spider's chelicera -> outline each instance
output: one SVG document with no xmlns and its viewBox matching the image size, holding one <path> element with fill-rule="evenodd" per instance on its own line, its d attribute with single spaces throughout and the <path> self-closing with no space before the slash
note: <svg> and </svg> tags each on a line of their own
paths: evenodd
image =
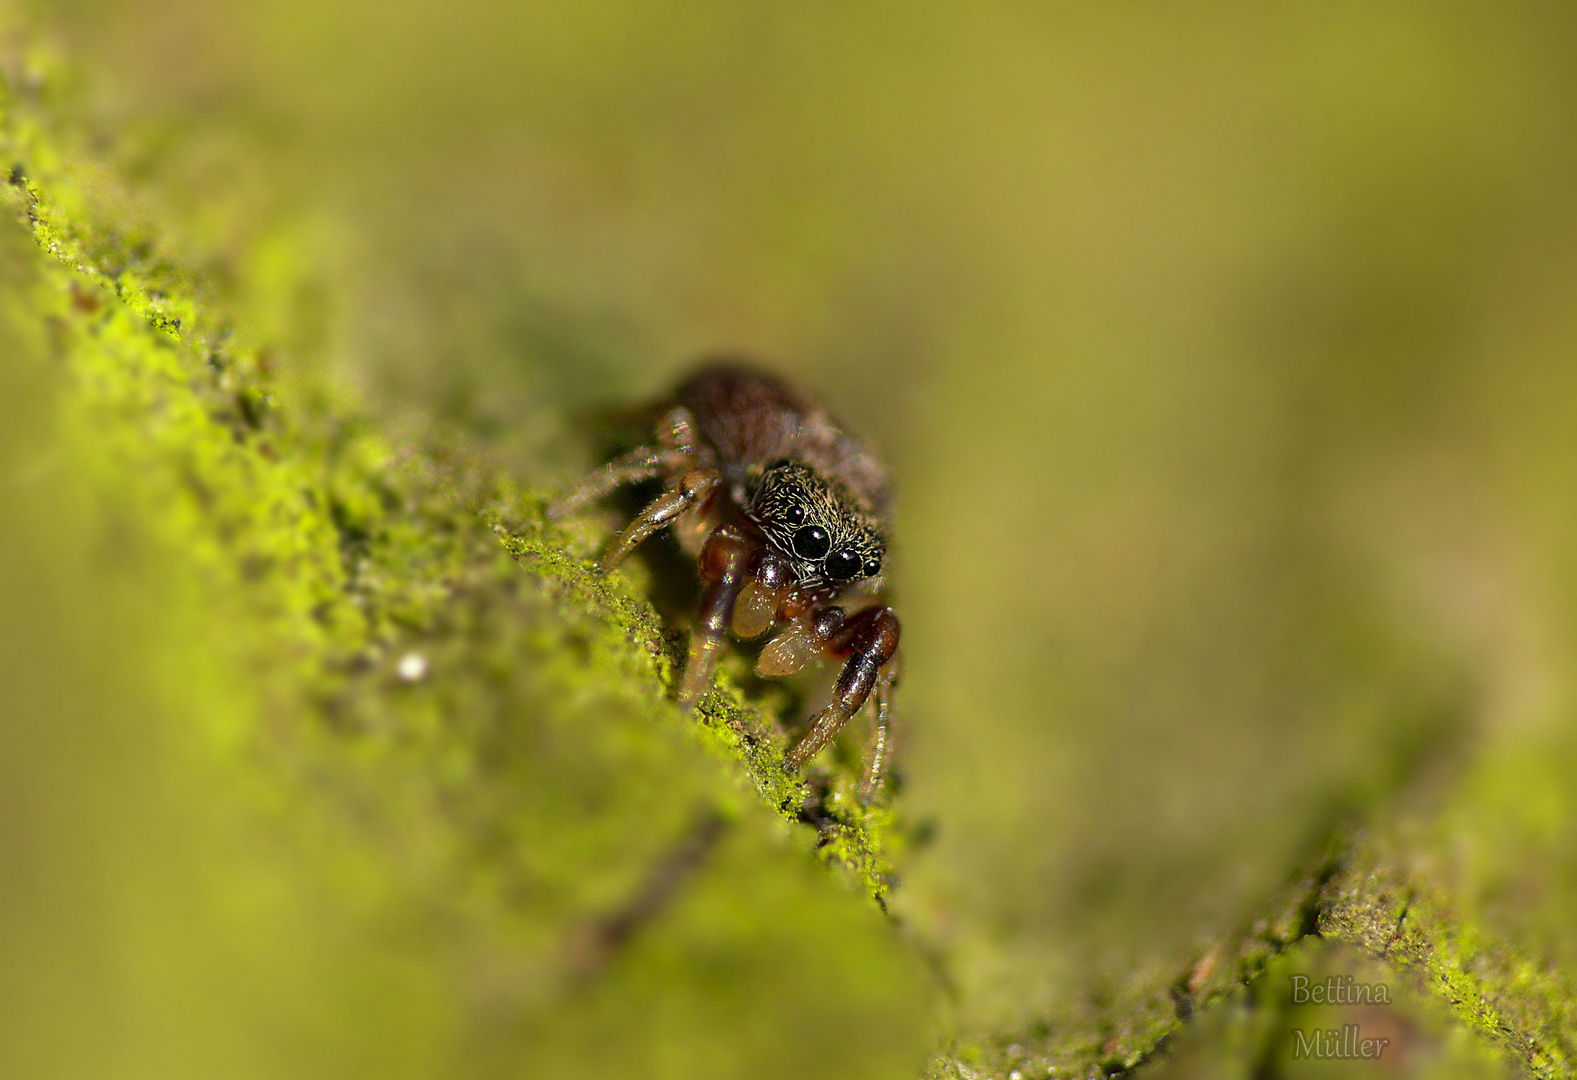
<svg viewBox="0 0 1577 1080">
<path fill-rule="evenodd" d="M 799 768 L 819 751 L 872 696 L 877 704 L 859 797 L 868 801 L 879 788 L 889 752 L 890 695 L 897 678 L 898 619 L 880 600 L 886 549 L 885 517 L 890 497 L 886 469 L 868 445 L 842 428 L 816 402 L 774 378 L 739 367 L 719 366 L 704 370 L 678 389 L 656 428 L 655 445 L 639 448 L 610 462 L 550 508 L 550 517 L 563 518 L 624 484 L 663 475 L 668 488 L 626 527 L 598 563 L 603 573 L 615 567 L 645 538 L 670 525 L 686 548 L 696 551 L 703 594 L 678 695 L 682 705 L 692 707 L 710 681 L 714 659 L 727 631 L 744 640 L 759 637 L 777 623 L 784 627 L 761 651 L 756 670 L 765 677 L 787 676 L 820 657 L 844 662 L 830 702 L 812 718 L 808 732 L 786 753 L 789 766 Z"/>
</svg>

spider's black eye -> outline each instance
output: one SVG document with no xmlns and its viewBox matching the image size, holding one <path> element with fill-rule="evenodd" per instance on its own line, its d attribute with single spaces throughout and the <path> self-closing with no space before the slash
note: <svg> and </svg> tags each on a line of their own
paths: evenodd
<svg viewBox="0 0 1577 1080">
<path fill-rule="evenodd" d="M 840 549 L 827 557 L 825 564 L 826 573 L 830 577 L 837 580 L 847 580 L 852 578 L 860 572 L 861 564 L 859 556 L 855 552 L 845 549 Z"/>
<path fill-rule="evenodd" d="M 881 572 L 881 559 L 874 558 L 867 561 L 863 568 L 864 576 L 869 577 L 875 577 Z"/>
<path fill-rule="evenodd" d="M 783 512 L 783 518 L 790 525 L 797 526 L 804 522 L 805 512 L 803 506 L 795 504 L 787 507 Z"/>
<path fill-rule="evenodd" d="M 818 559 L 825 555 L 830 547 L 830 539 L 826 530 L 816 525 L 807 525 L 797 530 L 793 537 L 793 547 L 796 554 L 805 559 Z"/>
</svg>

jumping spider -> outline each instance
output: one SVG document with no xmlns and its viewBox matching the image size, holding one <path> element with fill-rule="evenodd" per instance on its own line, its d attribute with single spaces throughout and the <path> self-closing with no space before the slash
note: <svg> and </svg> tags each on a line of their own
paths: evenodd
<svg viewBox="0 0 1577 1080">
<path fill-rule="evenodd" d="M 684 548 L 696 553 L 703 593 L 678 694 L 680 705 L 692 708 L 707 685 L 726 631 L 745 641 L 759 637 L 780 620 L 787 627 L 761 649 L 755 670 L 769 679 L 793 674 L 817 656 L 844 660 L 831 701 L 812 718 L 807 733 L 786 754 L 787 765 L 798 770 L 828 743 L 874 692 L 877 714 L 858 793 L 865 803 L 879 790 L 890 749 L 889 716 L 891 692 L 897 680 L 900 625 L 892 609 L 880 603 L 889 491 L 886 469 L 866 443 L 846 431 L 811 399 L 775 378 L 736 366 L 707 367 L 678 389 L 661 414 L 654 445 L 638 448 L 606 464 L 549 509 L 549 517 L 562 519 L 625 484 L 663 475 L 668 488 L 627 525 L 598 563 L 599 572 L 608 573 L 653 533 L 671 525 Z"/>
</svg>

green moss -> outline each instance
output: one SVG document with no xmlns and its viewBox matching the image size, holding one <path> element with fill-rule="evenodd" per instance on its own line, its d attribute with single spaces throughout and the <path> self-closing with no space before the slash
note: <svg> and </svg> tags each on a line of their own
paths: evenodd
<svg viewBox="0 0 1577 1080">
<path fill-rule="evenodd" d="M 1393 969 L 1350 948 L 1309 936 L 1273 959 L 1254 982 L 1214 1001 L 1169 1047 L 1166 1057 L 1146 1064 L 1136 1075 L 1147 1077 L 1208 1075 L 1218 1077 L 1333 1075 L 1369 1076 L 1383 1071 L 1410 1075 L 1496 1077 L 1508 1075 L 1508 1063 L 1482 1042 L 1466 1037 L 1440 1002 L 1412 986 Z M 1352 1046 L 1367 1039 L 1376 1059 L 1313 1060 L 1305 1053 L 1316 1033 L 1350 1029 L 1356 1033 Z"/>
<path fill-rule="evenodd" d="M 1409 842 L 1392 831 L 1356 841 L 1343 871 L 1329 883 L 1319 924 L 1321 934 L 1362 949 L 1445 1004 L 1458 1021 L 1524 1064 L 1537 1077 L 1569 1076 L 1577 1059 L 1572 1003 L 1577 997 L 1569 972 L 1562 971 L 1546 934 L 1522 932 L 1514 935 L 1497 926 L 1493 911 L 1475 900 L 1488 882 L 1484 876 L 1462 878 L 1455 871 L 1456 852 L 1478 840 L 1469 830 L 1453 831 L 1431 844 L 1415 834 Z M 1539 920 L 1553 929 L 1565 921 L 1559 910 L 1543 910 Z M 1542 860 L 1523 864 L 1541 875 L 1554 867 Z M 1489 806 L 1482 805 L 1482 820 L 1493 820 Z M 1457 797 L 1473 799 L 1471 786 Z M 1513 902 L 1525 904 L 1534 898 L 1524 895 Z"/>
</svg>

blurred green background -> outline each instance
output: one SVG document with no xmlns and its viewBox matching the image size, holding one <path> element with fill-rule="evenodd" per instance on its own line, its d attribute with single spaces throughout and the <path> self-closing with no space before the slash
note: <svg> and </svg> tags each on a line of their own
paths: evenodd
<svg viewBox="0 0 1577 1080">
<path fill-rule="evenodd" d="M 1541 971 L 1567 972 L 1577 956 L 1572 672 L 1577 670 L 1577 11 L 1561 4 L 829 5 L 574 3 L 68 2 L 28 13 L 82 80 L 55 116 L 68 172 L 102 221 L 155 233 L 174 257 L 200 269 L 233 334 L 277 358 L 282 401 L 305 414 L 355 404 L 388 439 L 459 430 L 526 484 L 549 489 L 588 465 L 588 413 L 661 397 L 705 350 L 742 349 L 815 393 L 887 451 L 899 484 L 894 599 L 905 627 L 902 813 L 935 835 L 906 858 L 893 907 L 942 968 L 942 1036 L 989 1070 L 1075 1048 L 1122 1064 L 1173 1019 L 1173 991 L 1214 944 L 1252 924 L 1342 826 L 1405 827 L 1404 861 Z M 1572 1047 L 1570 1012 L 1545 1041 Z"/>
</svg>

